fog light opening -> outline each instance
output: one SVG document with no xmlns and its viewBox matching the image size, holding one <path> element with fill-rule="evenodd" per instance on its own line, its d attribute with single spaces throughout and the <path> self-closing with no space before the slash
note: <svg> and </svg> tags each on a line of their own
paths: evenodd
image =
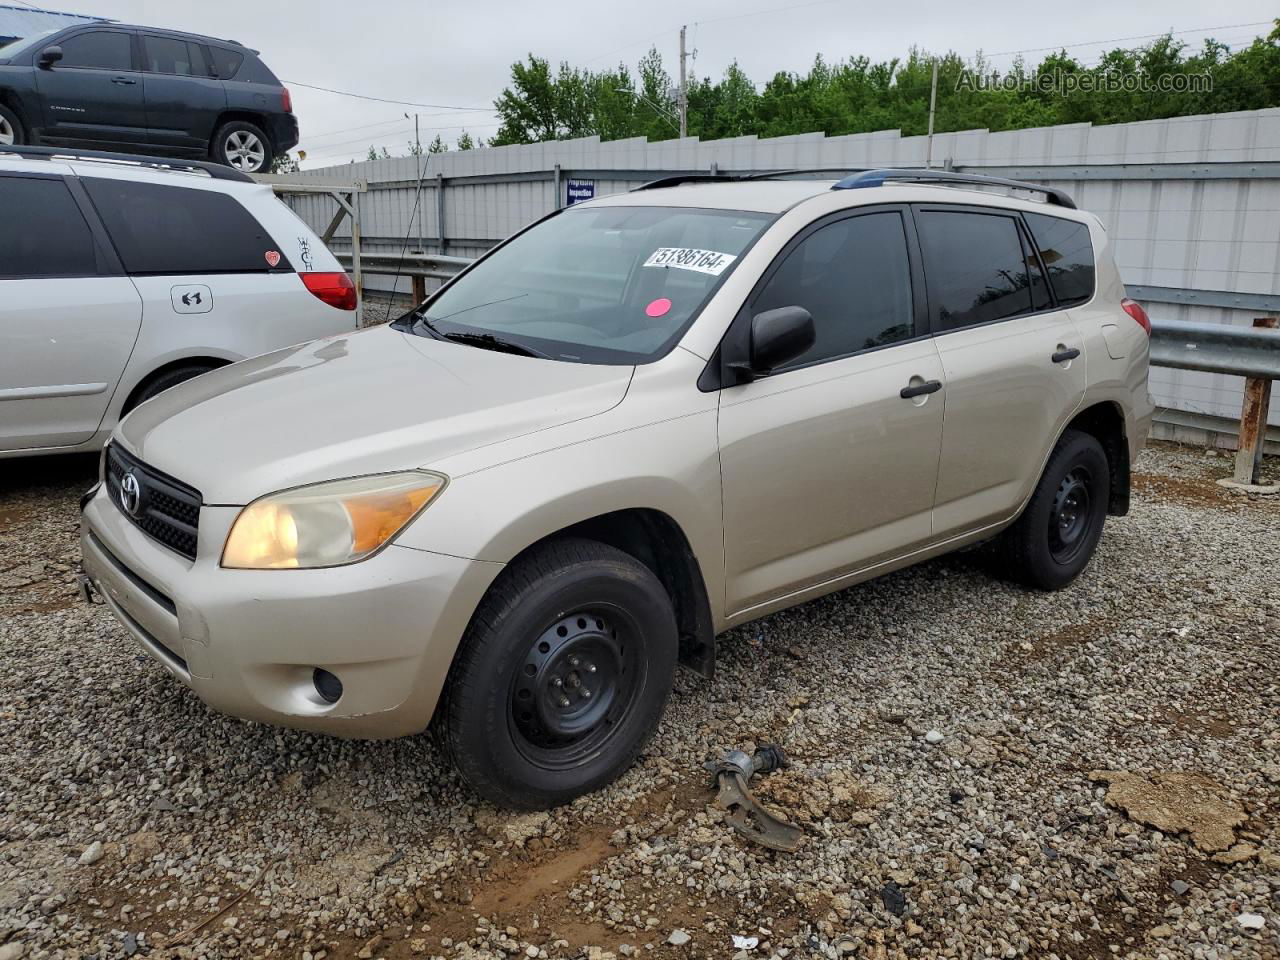
<svg viewBox="0 0 1280 960">
<path fill-rule="evenodd" d="M 329 704 L 334 704 L 340 699 L 343 693 L 343 685 L 337 676 L 330 672 L 321 668 L 315 668 L 313 672 L 313 683 L 319 696 Z"/>
</svg>

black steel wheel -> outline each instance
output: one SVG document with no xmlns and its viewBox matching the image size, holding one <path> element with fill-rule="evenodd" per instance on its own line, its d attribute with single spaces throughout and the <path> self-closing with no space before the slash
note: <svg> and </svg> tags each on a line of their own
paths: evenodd
<svg viewBox="0 0 1280 960">
<path fill-rule="evenodd" d="M 479 606 L 450 669 L 437 718 L 437 732 L 463 779 L 482 797 L 502 806 L 530 809 L 559 805 L 611 781 L 629 767 L 657 725 L 671 685 L 678 645 L 674 613 L 669 596 L 653 572 L 629 554 L 591 540 L 562 540 L 537 548 L 505 569 Z"/>
<path fill-rule="evenodd" d="M 1039 589 L 1055 590 L 1066 586 L 1077 577 L 1091 559 L 1103 530 L 1110 491 L 1110 472 L 1105 452 L 1095 436 L 1069 429 L 1062 436 L 1052 452 L 1036 488 L 1018 520 L 1002 534 L 996 545 L 1002 573 L 1011 579 Z"/>
</svg>

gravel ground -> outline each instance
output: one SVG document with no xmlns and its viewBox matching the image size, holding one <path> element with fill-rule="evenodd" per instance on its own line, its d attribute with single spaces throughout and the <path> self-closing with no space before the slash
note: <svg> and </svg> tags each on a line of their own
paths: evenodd
<svg viewBox="0 0 1280 960">
<path fill-rule="evenodd" d="M 635 769 L 609 789 L 549 814 L 511 815 L 471 801 L 427 736 L 371 745 L 271 729 L 215 715 L 135 648 L 106 612 L 74 602 L 76 497 L 93 476 L 92 460 L 5 461 L 0 488 L 0 957 L 376 957 L 753 958 L 796 957 L 1280 958 L 1280 502 L 1229 494 L 1211 481 L 1230 472 L 1228 458 L 1158 446 L 1141 456 L 1132 515 L 1109 521 L 1099 554 L 1079 582 L 1058 595 L 1031 594 L 989 578 L 979 553 L 939 560 L 741 627 L 722 638 L 719 677 L 712 683 L 682 673 L 660 732 Z M 743 843 L 712 808 L 702 764 L 723 749 L 779 741 L 794 766 L 755 781 L 756 792 L 805 830 L 799 851 L 782 855 Z"/>
</svg>

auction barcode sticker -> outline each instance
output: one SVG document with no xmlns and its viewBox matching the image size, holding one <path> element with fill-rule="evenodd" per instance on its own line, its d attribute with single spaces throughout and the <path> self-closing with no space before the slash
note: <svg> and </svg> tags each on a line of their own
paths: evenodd
<svg viewBox="0 0 1280 960">
<path fill-rule="evenodd" d="M 668 248 L 657 248 L 644 264 L 645 267 L 672 267 L 700 272 L 717 277 L 737 259 L 735 255 L 693 248 Z"/>
</svg>

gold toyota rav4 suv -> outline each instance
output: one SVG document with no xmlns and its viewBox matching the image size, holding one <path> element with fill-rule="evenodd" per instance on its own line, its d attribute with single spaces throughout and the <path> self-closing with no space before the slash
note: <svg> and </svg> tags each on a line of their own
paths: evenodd
<svg viewBox="0 0 1280 960">
<path fill-rule="evenodd" d="M 84 500 L 84 594 L 99 595 L 137 643 L 213 708 L 246 718 L 358 738 L 417 734 L 433 721 L 463 778 L 483 797 L 514 808 L 551 806 L 603 785 L 627 769 L 657 724 L 678 662 L 709 676 L 718 634 L 740 623 L 976 542 L 997 537 L 1009 576 L 1040 590 L 1067 586 L 1092 556 L 1107 516 L 1128 509 L 1130 462 L 1149 429 L 1147 315 L 1126 297 L 1103 225 L 1058 190 L 934 171 L 867 171 L 842 180 L 677 178 L 558 211 L 506 241 L 392 325 L 304 344 L 219 369 L 145 402 L 119 425 L 104 455 L 101 484 Z"/>
</svg>

